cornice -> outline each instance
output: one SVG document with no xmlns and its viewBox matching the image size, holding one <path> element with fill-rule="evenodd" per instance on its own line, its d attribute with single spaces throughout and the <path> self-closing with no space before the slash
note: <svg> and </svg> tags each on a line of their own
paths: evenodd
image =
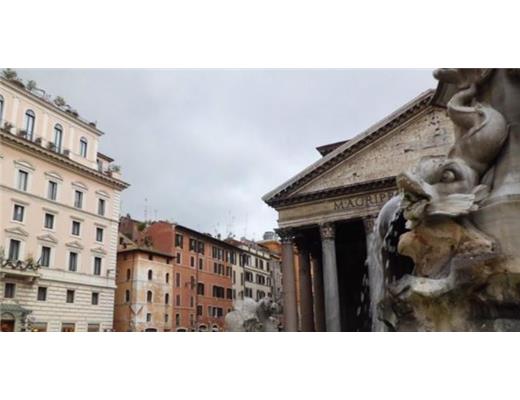
<svg viewBox="0 0 520 400">
<path fill-rule="evenodd" d="M 59 163 L 63 166 L 67 166 L 75 172 L 79 172 L 85 174 L 90 177 L 101 181 L 106 184 L 122 191 L 131 185 L 123 181 L 107 176 L 97 171 L 87 167 L 75 161 L 71 160 L 64 155 L 54 152 L 28 140 L 20 138 L 12 134 L 7 132 L 2 128 L 0 128 L 0 138 L 2 142 L 4 141 L 13 146 L 23 150 L 28 151 L 32 154 L 37 154 L 41 157 L 45 157 L 55 163 Z"/>
<path fill-rule="evenodd" d="M 0 81 L 7 87 L 11 90 L 15 91 L 19 95 L 25 96 L 36 102 L 41 106 L 59 114 L 63 118 L 67 119 L 69 122 L 77 124 L 88 130 L 93 133 L 99 136 L 104 135 L 104 132 L 91 125 L 83 119 L 77 118 L 70 115 L 69 114 L 53 104 L 43 99 L 31 92 L 24 88 L 19 87 L 5 79 L 0 77 Z"/>
<path fill-rule="evenodd" d="M 396 187 L 395 176 L 394 176 L 368 181 L 351 185 L 326 189 L 319 191 L 307 193 L 292 197 L 274 199 L 269 205 L 273 207 L 278 208 L 308 202 L 334 198 L 345 195 L 363 193 L 384 189 L 391 189 Z"/>
</svg>

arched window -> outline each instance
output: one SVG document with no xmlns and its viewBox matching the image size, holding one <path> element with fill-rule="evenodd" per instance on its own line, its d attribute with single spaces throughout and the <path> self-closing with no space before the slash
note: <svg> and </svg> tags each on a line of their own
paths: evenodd
<svg viewBox="0 0 520 400">
<path fill-rule="evenodd" d="M 169 273 L 166 273 L 165 278 L 166 283 L 169 283 Z"/>
<path fill-rule="evenodd" d="M 152 280 L 153 276 L 153 272 L 150 268 L 150 270 L 148 270 L 148 280 Z"/>
<path fill-rule="evenodd" d="M 80 140 L 80 156 L 84 157 L 85 159 L 87 156 L 87 139 L 84 137 L 83 136 Z"/>
<path fill-rule="evenodd" d="M 3 119 L 4 102 L 4 100 L 3 96 L 1 96 L 0 94 L 0 123 Z"/>
<path fill-rule="evenodd" d="M 166 292 L 164 300 L 165 304 L 169 304 L 169 294 L 167 293 Z"/>
<path fill-rule="evenodd" d="M 33 111 L 31 110 L 27 110 L 25 114 L 25 130 L 27 134 L 27 139 L 32 139 L 32 138 L 34 131 L 35 119 L 35 115 Z"/>
<path fill-rule="evenodd" d="M 131 278 L 131 270 L 129 269 L 127 269 L 126 274 L 126 279 L 128 282 Z"/>
<path fill-rule="evenodd" d="M 63 129 L 61 125 L 60 124 L 56 124 L 54 128 L 54 145 L 55 151 L 60 152 L 61 152 L 62 143 L 63 135 Z"/>
<path fill-rule="evenodd" d="M 125 302 L 128 303 L 130 302 L 130 292 L 131 291 L 127 290 L 125 292 Z"/>
<path fill-rule="evenodd" d="M 147 291 L 147 301 L 148 303 L 152 303 L 153 297 L 152 291 Z"/>
</svg>

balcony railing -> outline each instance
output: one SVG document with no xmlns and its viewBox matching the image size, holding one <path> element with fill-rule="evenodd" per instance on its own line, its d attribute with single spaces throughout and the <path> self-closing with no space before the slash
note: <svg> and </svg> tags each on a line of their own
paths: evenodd
<svg viewBox="0 0 520 400">
<path fill-rule="evenodd" d="M 23 279 L 28 281 L 33 282 L 40 277 L 38 270 L 40 269 L 40 265 L 39 261 L 29 260 L 24 261 L 20 260 L 13 260 L 0 255 L 0 278 L 8 277 L 13 278 Z"/>
</svg>

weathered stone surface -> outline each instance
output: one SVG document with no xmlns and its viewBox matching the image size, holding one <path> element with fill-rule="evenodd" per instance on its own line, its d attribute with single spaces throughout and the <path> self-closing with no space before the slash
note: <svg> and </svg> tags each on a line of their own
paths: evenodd
<svg viewBox="0 0 520 400">
<path fill-rule="evenodd" d="M 446 154 L 453 141 L 453 125 L 447 116 L 446 111 L 439 107 L 431 107 L 403 126 L 399 126 L 396 130 L 390 132 L 376 142 L 347 159 L 330 171 L 320 176 L 299 190 L 295 194 L 309 193 L 334 187 L 349 185 L 396 175 L 414 165 L 422 156 Z"/>
</svg>

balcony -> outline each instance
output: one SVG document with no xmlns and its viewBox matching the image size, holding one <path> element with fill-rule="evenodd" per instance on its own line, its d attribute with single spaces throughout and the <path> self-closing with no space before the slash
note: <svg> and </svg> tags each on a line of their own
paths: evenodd
<svg viewBox="0 0 520 400">
<path fill-rule="evenodd" d="M 41 275 L 38 271 L 40 267 L 39 263 L 32 260 L 23 261 L 21 260 L 11 260 L 4 258 L 4 256 L 0 255 L 0 279 L 6 278 L 10 278 L 17 279 L 25 281 L 29 283 L 34 283 Z"/>
</svg>

